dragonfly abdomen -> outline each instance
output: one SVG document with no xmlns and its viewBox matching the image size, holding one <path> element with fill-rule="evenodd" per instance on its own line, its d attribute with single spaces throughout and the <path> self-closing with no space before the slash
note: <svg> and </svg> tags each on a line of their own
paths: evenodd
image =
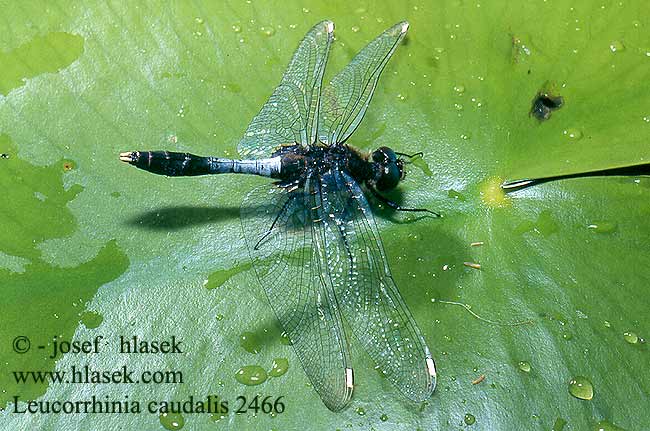
<svg viewBox="0 0 650 431">
<path fill-rule="evenodd" d="M 191 176 L 228 173 L 239 173 L 257 175 L 275 178 L 279 177 L 281 164 L 280 157 L 252 160 L 236 160 L 223 158 L 198 156 L 188 153 L 184 153 L 164 151 L 136 151 L 121 153 L 119 159 L 139 168 L 156 174 L 170 176 Z"/>
</svg>

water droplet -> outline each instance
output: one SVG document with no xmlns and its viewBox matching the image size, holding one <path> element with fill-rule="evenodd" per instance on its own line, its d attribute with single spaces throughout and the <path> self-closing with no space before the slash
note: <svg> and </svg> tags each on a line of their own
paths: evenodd
<svg viewBox="0 0 650 431">
<path fill-rule="evenodd" d="M 217 321 L 219 321 L 223 320 L 225 316 L 224 315 L 219 313 L 215 317 Z"/>
<path fill-rule="evenodd" d="M 403 101 L 406 100 L 406 96 L 400 93 L 396 95 L 398 96 L 397 97 L 399 101 Z"/>
<path fill-rule="evenodd" d="M 529 373 L 531 370 L 531 366 L 529 362 L 524 361 L 520 361 L 518 364 L 518 368 L 523 372 Z"/>
<path fill-rule="evenodd" d="M 173 431 L 182 429 L 185 423 L 184 417 L 179 413 L 163 413 L 159 415 L 159 419 L 161 424 L 165 429 Z"/>
<path fill-rule="evenodd" d="M 221 413 L 214 413 L 210 415 L 210 419 L 214 422 L 217 422 L 227 417 L 227 414 Z"/>
<path fill-rule="evenodd" d="M 288 359 L 284 358 L 275 358 L 272 365 L 272 369 L 269 371 L 268 375 L 272 377 L 279 377 L 285 374 L 288 370 L 289 366 Z"/>
<path fill-rule="evenodd" d="M 458 103 L 456 103 L 455 102 L 454 107 L 457 111 L 462 111 L 463 109 L 463 105 Z"/>
<path fill-rule="evenodd" d="M 242 384 L 250 386 L 254 385 L 258 385 L 264 383 L 267 379 L 267 374 L 265 370 L 261 367 L 257 365 L 248 365 L 240 368 L 235 374 L 235 379 Z"/>
<path fill-rule="evenodd" d="M 356 413 L 361 416 L 365 416 L 366 413 L 364 408 L 362 407 L 357 407 L 355 410 Z"/>
<path fill-rule="evenodd" d="M 616 52 L 620 52 L 625 50 L 625 47 L 622 42 L 621 42 L 617 40 L 610 43 L 610 50 L 615 53 Z"/>
<path fill-rule="evenodd" d="M 239 337 L 240 342 L 240 346 L 245 350 L 250 353 L 255 354 L 259 353 L 261 350 L 261 344 L 259 338 L 254 333 L 250 332 L 243 332 Z"/>
<path fill-rule="evenodd" d="M 461 201 L 465 201 L 466 200 L 465 196 L 461 193 L 453 189 L 449 189 L 448 192 L 448 197 L 451 198 Z"/>
<path fill-rule="evenodd" d="M 608 421 L 603 420 L 603 421 L 598 422 L 594 428 L 594 431 L 625 431 L 621 428 L 615 425 Z"/>
<path fill-rule="evenodd" d="M 469 133 L 464 133 L 460 135 L 461 139 L 465 140 L 469 140 L 471 138 L 471 134 Z"/>
<path fill-rule="evenodd" d="M 233 24 L 231 28 L 235 33 L 239 33 L 243 30 L 242 29 L 241 25 L 237 24 Z"/>
<path fill-rule="evenodd" d="M 381 421 L 386 422 L 388 419 L 389 418 L 388 415 L 384 414 L 383 413 L 380 417 L 380 419 Z"/>
<path fill-rule="evenodd" d="M 556 419 L 552 428 L 552 431 L 563 431 L 564 428 L 567 422 L 567 421 L 562 418 L 558 417 Z"/>
<path fill-rule="evenodd" d="M 286 345 L 292 345 L 292 343 L 289 336 L 286 332 L 283 331 L 280 336 L 280 340 L 281 344 Z"/>
<path fill-rule="evenodd" d="M 569 393 L 573 396 L 579 399 L 586 400 L 591 400 L 593 397 L 593 387 L 590 381 L 586 378 L 581 376 L 577 376 L 569 381 Z"/>
<path fill-rule="evenodd" d="M 196 17 L 195 20 L 196 23 L 200 25 L 204 23 L 204 20 L 200 17 Z"/>
<path fill-rule="evenodd" d="M 460 84 L 456 85 L 455 84 L 454 88 L 453 88 L 456 93 L 461 94 L 465 92 L 465 86 Z"/>
<path fill-rule="evenodd" d="M 609 328 L 611 327 L 611 323 L 608 321 L 606 320 L 603 322 L 605 327 L 608 328 Z"/>
<path fill-rule="evenodd" d="M 614 222 L 602 221 L 599 221 L 588 224 L 587 228 L 597 233 L 611 233 L 615 231 L 618 225 Z"/>
<path fill-rule="evenodd" d="M 625 341 L 631 344 L 636 344 L 639 342 L 639 338 L 636 333 L 632 332 L 625 332 L 623 335 Z"/>
<path fill-rule="evenodd" d="M 562 338 L 567 341 L 572 339 L 573 337 L 573 335 L 571 333 L 567 332 L 563 332 L 562 334 Z"/>
<path fill-rule="evenodd" d="M 308 13 L 311 11 L 307 8 L 303 7 L 302 9 L 303 13 Z"/>
<path fill-rule="evenodd" d="M 582 132 L 578 129 L 572 128 L 567 129 L 563 130 L 563 135 L 569 139 L 572 140 L 576 141 L 581 139 L 583 135 Z"/>
<path fill-rule="evenodd" d="M 468 425 L 473 425 L 476 421 L 476 420 L 475 416 L 469 413 L 466 413 L 464 417 L 464 422 Z"/>
<path fill-rule="evenodd" d="M 644 116 L 643 119 L 643 121 L 647 122 L 645 123 L 650 123 L 650 116 Z"/>
<path fill-rule="evenodd" d="M 264 35 L 269 37 L 274 35 L 275 33 L 275 29 L 271 26 L 263 26 L 261 27 L 260 28 L 260 32 Z"/>
<path fill-rule="evenodd" d="M 92 329 L 96 328 L 102 324 L 103 320 L 103 316 L 97 312 L 91 311 L 85 311 L 81 316 L 80 320 L 88 329 Z"/>
<path fill-rule="evenodd" d="M 352 26 L 351 28 L 352 32 L 356 32 L 355 33 L 360 31 L 360 27 L 355 25 L 356 26 Z"/>
</svg>

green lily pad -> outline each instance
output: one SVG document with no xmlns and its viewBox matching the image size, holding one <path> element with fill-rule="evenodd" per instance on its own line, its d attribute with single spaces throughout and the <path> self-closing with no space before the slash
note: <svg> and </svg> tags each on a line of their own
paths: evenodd
<svg viewBox="0 0 650 431">
<path fill-rule="evenodd" d="M 644 178 L 589 178 L 550 183 L 506 195 L 498 187 L 504 179 L 548 176 L 649 162 L 650 154 L 650 94 L 647 89 L 650 60 L 650 14 L 643 0 L 601 4 L 585 1 L 512 4 L 505 2 L 375 2 L 354 5 L 340 1 L 306 5 L 292 0 L 280 2 L 206 2 L 146 3 L 10 2 L 4 6 L 0 48 L 0 158 L 0 185 L 6 200 L 0 212 L 0 279 L 2 286 L 0 343 L 2 420 L 6 429 L 177 429 L 208 429 L 216 416 L 234 429 L 386 429 L 553 429 L 589 429 L 609 423 L 628 430 L 649 428 L 650 414 L 645 407 L 650 387 L 647 308 L 650 179 Z M 424 152 L 425 165 L 413 164 L 397 196 L 405 206 L 426 207 L 443 213 L 443 219 L 414 219 L 379 208 L 376 215 L 396 282 L 421 328 L 439 367 L 438 388 L 430 400 L 418 406 L 401 397 L 357 347 L 353 352 L 357 385 L 351 407 L 337 414 L 328 411 L 310 386 L 254 278 L 240 230 L 239 205 L 246 192 L 265 180 L 232 176 L 171 179 L 151 175 L 120 163 L 116 154 L 131 149 L 165 149 L 217 156 L 236 156 L 236 144 L 250 120 L 276 86 L 295 47 L 312 24 L 327 18 L 336 22 L 336 39 L 330 55 L 329 76 L 345 65 L 366 42 L 400 19 L 410 21 L 409 36 L 386 68 L 367 116 L 349 143 L 367 149 L 387 145 L 405 153 Z M 65 370 L 86 365 L 97 370 L 117 370 L 125 364 L 133 371 L 182 372 L 182 383 L 136 384 L 17 383 L 10 371 Z M 84 401 L 92 398 L 140 404 L 142 411 L 122 414 L 16 414 L 27 406 L 13 400 Z M 120 337 L 182 341 L 183 354 L 120 354 Z M 167 401 L 201 400 L 210 395 L 228 401 L 229 412 L 167 414 L 161 408 Z M 236 381 L 237 370 L 252 365 L 271 371 L 275 358 L 287 358 L 286 374 L 251 387 Z M 69 353 L 49 360 L 38 346 L 52 347 L 56 340 L 105 340 L 97 353 Z M 235 414 L 241 396 L 282 402 L 283 412 Z M 562 104 L 541 120 L 530 112 L 540 93 L 562 98 Z M 578 377 L 592 384 L 592 397 L 574 397 L 567 388 Z M 17 354 L 11 346 L 19 335 L 31 339 L 31 351 Z M 243 333 L 254 334 L 257 353 L 250 353 L 239 344 Z"/>
</svg>

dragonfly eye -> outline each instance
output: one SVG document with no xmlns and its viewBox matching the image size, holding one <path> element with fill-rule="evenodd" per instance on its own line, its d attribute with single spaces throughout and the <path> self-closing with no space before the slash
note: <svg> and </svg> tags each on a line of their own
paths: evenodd
<svg viewBox="0 0 650 431">
<path fill-rule="evenodd" d="M 372 153 L 372 159 L 378 166 L 378 170 L 375 185 L 378 190 L 389 190 L 395 187 L 403 177 L 403 162 L 397 156 L 393 150 L 387 147 L 381 147 Z"/>
</svg>

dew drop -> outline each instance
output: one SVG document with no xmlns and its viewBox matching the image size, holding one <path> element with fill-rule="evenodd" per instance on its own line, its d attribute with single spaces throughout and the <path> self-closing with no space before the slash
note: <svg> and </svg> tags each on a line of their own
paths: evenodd
<svg viewBox="0 0 650 431">
<path fill-rule="evenodd" d="M 611 323 L 609 321 L 605 320 L 603 323 L 606 328 L 611 328 Z"/>
<path fill-rule="evenodd" d="M 466 197 L 461 193 L 453 189 L 449 189 L 448 192 L 448 197 L 454 199 L 461 201 L 465 201 L 466 199 Z"/>
<path fill-rule="evenodd" d="M 631 344 L 636 344 L 639 342 L 639 338 L 637 334 L 633 332 L 625 332 L 623 335 L 625 341 Z"/>
<path fill-rule="evenodd" d="M 269 26 L 264 26 L 260 27 L 260 32 L 264 35 L 268 37 L 272 36 L 275 34 L 275 30 L 273 27 Z"/>
<path fill-rule="evenodd" d="M 366 413 L 364 408 L 362 407 L 357 407 L 355 410 L 356 413 L 361 416 L 365 416 Z"/>
<path fill-rule="evenodd" d="M 289 363 L 287 358 L 275 358 L 273 362 L 272 367 L 268 374 L 269 376 L 274 377 L 279 377 L 283 375 L 287 372 L 289 367 Z"/>
<path fill-rule="evenodd" d="M 599 421 L 594 428 L 594 431 L 625 431 L 621 428 L 615 425 L 608 421 L 602 420 L 604 421 Z"/>
<path fill-rule="evenodd" d="M 196 23 L 200 25 L 204 23 L 204 22 L 203 18 L 199 17 L 196 17 L 195 20 Z"/>
<path fill-rule="evenodd" d="M 388 419 L 389 418 L 388 415 L 384 414 L 383 413 L 380 417 L 380 419 L 381 421 L 386 422 Z"/>
<path fill-rule="evenodd" d="M 463 109 L 463 105 L 458 103 L 456 103 L 455 102 L 454 107 L 457 111 L 462 111 Z"/>
<path fill-rule="evenodd" d="M 464 133 L 460 135 L 461 139 L 465 140 L 469 140 L 471 138 L 471 134 L 469 133 Z"/>
<path fill-rule="evenodd" d="M 650 116 L 644 116 L 643 119 L 644 122 L 649 123 L 650 123 Z"/>
<path fill-rule="evenodd" d="M 257 385 L 264 383 L 267 379 L 267 374 L 265 370 L 261 367 L 257 365 L 248 365 L 240 368 L 235 374 L 235 379 L 242 384 L 250 386 Z"/>
<path fill-rule="evenodd" d="M 586 377 L 578 376 L 570 380 L 569 385 L 569 393 L 573 396 L 579 399 L 586 400 L 591 400 L 593 397 L 593 387 L 590 381 Z"/>
<path fill-rule="evenodd" d="M 227 415 L 223 413 L 214 413 L 210 415 L 210 417 L 211 421 L 216 422 L 217 422 L 227 417 Z"/>
<path fill-rule="evenodd" d="M 243 30 L 242 29 L 241 25 L 237 24 L 233 24 L 231 28 L 235 33 L 239 33 Z"/>
<path fill-rule="evenodd" d="M 406 100 L 406 96 L 400 93 L 398 95 L 397 93 L 397 98 L 399 101 L 403 101 Z"/>
<path fill-rule="evenodd" d="M 523 372 L 529 373 L 531 370 L 531 366 L 529 362 L 524 361 L 520 361 L 518 364 L 518 368 Z"/>
<path fill-rule="evenodd" d="M 219 321 L 223 320 L 225 316 L 222 314 L 217 314 L 215 317 L 217 321 Z"/>
<path fill-rule="evenodd" d="M 352 32 L 356 32 L 355 33 L 360 31 L 360 27 L 355 25 L 356 26 L 352 26 L 351 28 Z"/>
<path fill-rule="evenodd" d="M 165 429 L 173 431 L 182 429 L 185 423 L 184 417 L 179 413 L 163 413 L 159 415 L 159 419 L 161 424 Z"/>
<path fill-rule="evenodd" d="M 245 350 L 250 353 L 255 354 L 259 353 L 261 350 L 261 344 L 259 338 L 254 333 L 250 332 L 243 332 L 239 337 L 240 342 L 240 346 Z"/>
<path fill-rule="evenodd" d="M 564 136 L 571 140 L 576 141 L 581 139 L 583 135 L 581 131 L 579 129 L 573 128 L 568 128 L 570 129 L 566 129 L 562 132 Z"/>
<path fill-rule="evenodd" d="M 311 11 L 307 8 L 303 7 L 302 9 L 303 13 L 308 13 Z"/>
<path fill-rule="evenodd" d="M 99 327 L 103 321 L 103 316 L 97 312 L 91 311 L 85 311 L 81 316 L 80 321 L 89 329 L 93 329 Z"/>
<path fill-rule="evenodd" d="M 454 86 L 454 91 L 459 94 L 463 94 L 465 91 L 465 86 L 459 84 Z"/>
<path fill-rule="evenodd" d="M 554 423 L 551 431 L 563 431 L 564 428 L 567 423 L 567 421 L 562 418 L 558 417 L 555 421 Z"/>
<path fill-rule="evenodd" d="M 280 336 L 280 343 L 284 345 L 292 345 L 291 339 L 287 333 L 283 331 Z"/>
<path fill-rule="evenodd" d="M 625 47 L 622 42 L 621 42 L 617 40 L 610 43 L 610 49 L 613 53 L 620 52 L 625 50 Z"/>
<path fill-rule="evenodd" d="M 618 225 L 614 222 L 604 221 L 596 221 L 588 224 L 587 228 L 597 233 L 611 233 L 615 231 Z"/>
<path fill-rule="evenodd" d="M 464 417 L 464 422 L 468 425 L 473 425 L 476 421 L 476 420 L 475 416 L 469 413 L 466 413 Z"/>
</svg>

